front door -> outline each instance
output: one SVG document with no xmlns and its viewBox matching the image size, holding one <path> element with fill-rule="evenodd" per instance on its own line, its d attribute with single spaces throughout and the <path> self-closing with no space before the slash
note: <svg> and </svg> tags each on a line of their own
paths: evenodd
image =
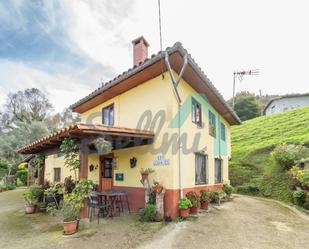
<svg viewBox="0 0 309 249">
<path fill-rule="evenodd" d="M 101 156 L 100 158 L 101 176 L 101 190 L 103 191 L 112 189 L 113 185 L 113 158 L 110 156 Z"/>
</svg>

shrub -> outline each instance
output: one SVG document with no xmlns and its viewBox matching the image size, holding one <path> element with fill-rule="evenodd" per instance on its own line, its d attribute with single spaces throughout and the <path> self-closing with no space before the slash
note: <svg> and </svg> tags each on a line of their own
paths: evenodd
<svg viewBox="0 0 309 249">
<path fill-rule="evenodd" d="M 190 200 L 186 197 L 182 198 L 181 198 L 178 204 L 180 210 L 181 209 L 187 209 L 192 207 L 192 204 Z"/>
<path fill-rule="evenodd" d="M 200 198 L 201 202 L 205 203 L 209 203 L 211 199 L 211 192 L 207 190 L 201 190 L 200 193 Z"/>
<path fill-rule="evenodd" d="M 307 193 L 305 201 L 303 205 L 303 207 L 308 210 L 309 210 L 309 194 Z"/>
<path fill-rule="evenodd" d="M 305 203 L 306 199 L 306 195 L 307 195 L 305 191 L 300 189 L 293 192 L 293 200 L 294 204 L 301 206 L 303 206 Z"/>
<path fill-rule="evenodd" d="M 16 188 L 16 187 L 13 183 L 7 182 L 6 182 L 2 185 L 4 186 L 1 186 L 2 189 L 7 190 L 12 190 Z"/>
<path fill-rule="evenodd" d="M 28 173 L 27 169 L 20 169 L 22 170 L 18 170 L 16 173 L 17 180 L 18 179 L 19 179 L 23 185 L 27 185 L 27 181 Z"/>
<path fill-rule="evenodd" d="M 156 206 L 154 204 L 150 204 L 148 203 L 143 211 L 142 218 L 143 222 L 144 221 L 150 222 L 155 221 L 156 213 Z"/>
<path fill-rule="evenodd" d="M 260 191 L 259 187 L 253 184 L 243 184 L 245 185 L 237 186 L 237 192 L 240 193 L 247 194 L 251 194 L 255 195 L 259 193 Z"/>
<path fill-rule="evenodd" d="M 228 195 L 226 196 L 230 197 L 234 189 L 230 184 L 224 184 L 224 186 L 223 191 Z"/>
<path fill-rule="evenodd" d="M 292 144 L 286 145 L 288 144 L 281 144 L 276 147 L 272 153 L 272 155 L 276 162 L 286 170 L 288 170 L 294 165 L 296 161 L 308 156 L 309 154 L 309 149 L 301 145 L 296 145 Z"/>
<path fill-rule="evenodd" d="M 187 193 L 186 196 L 190 201 L 192 205 L 192 207 L 198 207 L 199 203 L 199 197 L 196 192 L 192 191 L 191 191 Z"/>
<path fill-rule="evenodd" d="M 303 170 L 300 168 L 296 166 L 294 166 L 289 172 L 289 177 L 290 185 L 294 187 L 295 186 L 302 187 L 306 189 L 307 188 L 309 188 L 309 170 Z"/>
</svg>

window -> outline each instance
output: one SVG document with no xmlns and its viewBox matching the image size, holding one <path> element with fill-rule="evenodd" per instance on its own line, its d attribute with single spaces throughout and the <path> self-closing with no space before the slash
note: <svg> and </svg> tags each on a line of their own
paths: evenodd
<svg viewBox="0 0 309 249">
<path fill-rule="evenodd" d="M 222 183 L 222 160 L 220 159 L 215 159 L 215 182 L 216 184 L 221 183 Z"/>
<path fill-rule="evenodd" d="M 195 183 L 196 185 L 205 184 L 207 183 L 207 175 L 206 177 L 207 171 L 206 173 L 207 167 L 207 156 L 203 154 L 199 153 L 196 153 L 195 156 Z"/>
<path fill-rule="evenodd" d="M 202 117 L 201 106 L 199 102 L 197 102 L 193 97 L 192 99 L 192 122 L 195 123 L 200 126 L 202 125 Z"/>
<path fill-rule="evenodd" d="M 60 182 L 61 178 L 61 168 L 54 168 L 54 182 Z"/>
<path fill-rule="evenodd" d="M 103 124 L 107 126 L 113 126 L 114 124 L 114 104 L 113 104 L 109 106 L 108 106 L 104 108 L 103 108 L 102 112 L 103 120 Z"/>
<path fill-rule="evenodd" d="M 113 173 L 113 159 L 111 158 L 104 158 L 104 164 L 103 177 L 106 178 L 112 178 L 113 176 L 112 171 Z"/>
<path fill-rule="evenodd" d="M 211 136 L 216 137 L 216 118 L 215 114 L 213 114 L 210 110 L 209 112 L 209 133 Z"/>
<path fill-rule="evenodd" d="M 221 122 L 220 126 L 221 138 L 223 141 L 226 141 L 226 130 L 225 125 Z"/>
</svg>

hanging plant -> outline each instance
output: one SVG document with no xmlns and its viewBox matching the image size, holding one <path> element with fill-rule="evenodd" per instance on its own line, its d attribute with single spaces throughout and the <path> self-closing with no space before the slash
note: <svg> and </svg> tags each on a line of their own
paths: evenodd
<svg viewBox="0 0 309 249">
<path fill-rule="evenodd" d="M 35 169 L 37 170 L 41 168 L 43 163 L 44 163 L 45 159 L 45 155 L 41 154 L 36 155 L 30 162 L 30 165 Z"/>
<path fill-rule="evenodd" d="M 113 148 L 111 142 L 106 140 L 103 138 L 97 138 L 94 143 L 94 145 L 96 149 L 99 154 L 107 154 L 111 152 Z"/>
</svg>

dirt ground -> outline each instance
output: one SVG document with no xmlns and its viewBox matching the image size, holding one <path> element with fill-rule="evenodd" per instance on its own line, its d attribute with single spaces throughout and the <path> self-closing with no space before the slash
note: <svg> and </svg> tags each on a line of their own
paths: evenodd
<svg viewBox="0 0 309 249">
<path fill-rule="evenodd" d="M 189 221 L 176 224 L 171 228 L 166 227 L 153 238 L 151 243 L 142 246 L 138 249 L 172 248 L 183 249 L 197 248 L 218 249 L 274 249 L 278 248 L 283 249 L 309 249 L 309 215 L 305 214 L 274 201 L 244 196 L 236 196 L 232 202 L 225 203 L 218 207 L 214 207 L 207 213 L 200 213 L 198 220 Z"/>
<path fill-rule="evenodd" d="M 100 219 L 100 225 L 95 218 L 90 224 L 88 220 L 81 221 L 80 231 L 75 235 L 68 237 L 62 235 L 62 227 L 59 217 L 53 217 L 47 214 L 38 214 L 24 215 L 24 203 L 22 195 L 24 189 L 17 189 L 17 190 L 0 193 L 0 249 L 57 249 L 61 248 L 66 249 L 82 249 L 89 248 L 93 249 L 102 248 L 112 249 L 131 248 L 135 248 L 145 241 L 150 239 L 166 224 L 162 223 L 143 223 L 139 221 L 139 217 L 136 213 L 131 215 L 127 214 L 111 219 Z"/>
<path fill-rule="evenodd" d="M 192 218 L 184 222 L 173 222 L 168 224 L 160 223 L 140 223 L 137 215 L 127 215 L 110 219 L 101 219 L 99 226 L 95 220 L 91 223 L 83 221 L 80 232 L 70 237 L 65 237 L 61 235 L 62 227 L 58 217 L 51 217 L 46 214 L 25 215 L 23 209 L 22 189 L 0 193 L 0 249 L 48 249 L 59 248 L 72 249 L 91 248 L 124 249 L 135 248 L 142 249 L 173 248 L 177 249 L 204 248 L 210 249 L 215 248 L 241 249 L 294 248 L 309 249 L 309 216 L 290 209 L 276 202 L 244 196 L 236 196 L 232 202 L 222 204 L 220 207 L 213 206 L 209 212 L 201 212 L 197 218 Z"/>
</svg>

